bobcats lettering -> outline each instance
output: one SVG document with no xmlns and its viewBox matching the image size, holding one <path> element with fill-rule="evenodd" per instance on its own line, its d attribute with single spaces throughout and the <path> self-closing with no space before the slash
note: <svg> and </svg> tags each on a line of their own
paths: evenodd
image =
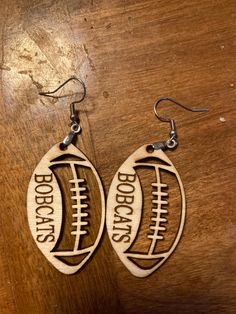
<svg viewBox="0 0 236 314">
<path fill-rule="evenodd" d="M 128 174 L 119 172 L 118 177 L 119 183 L 117 187 L 116 199 L 117 205 L 114 209 L 113 233 L 112 238 L 115 242 L 121 242 L 128 243 L 130 242 L 131 226 L 133 210 L 132 205 L 134 201 L 134 197 L 135 187 L 132 183 L 134 183 L 136 179 L 136 174 Z"/>
<path fill-rule="evenodd" d="M 52 242 L 55 240 L 54 231 L 55 233 L 54 220 L 52 217 L 54 210 L 52 206 L 53 202 L 53 186 L 49 184 L 51 183 L 53 179 L 52 174 L 46 175 L 41 175 L 35 174 L 35 182 L 38 184 L 35 188 L 36 195 L 35 196 L 35 203 L 40 206 L 35 209 L 36 217 L 36 227 L 37 235 L 36 240 L 41 243 L 46 242 Z"/>
</svg>

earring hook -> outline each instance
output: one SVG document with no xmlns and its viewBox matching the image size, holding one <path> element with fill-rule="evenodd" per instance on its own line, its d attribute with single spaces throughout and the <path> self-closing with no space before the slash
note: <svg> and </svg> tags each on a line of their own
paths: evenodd
<svg viewBox="0 0 236 314">
<path fill-rule="evenodd" d="M 63 141 L 61 148 L 64 149 L 71 143 L 75 135 L 81 131 L 81 128 L 79 118 L 75 109 L 75 105 L 82 102 L 85 98 L 87 92 L 86 87 L 84 82 L 75 76 L 72 76 L 60 85 L 54 90 L 53 91 L 41 92 L 38 94 L 40 95 L 57 99 L 59 98 L 63 98 L 68 96 L 70 95 L 56 96 L 52 94 L 56 93 L 59 90 L 69 82 L 73 80 L 77 81 L 78 82 L 82 85 L 83 89 L 83 93 L 82 97 L 78 100 L 74 101 L 70 104 L 70 112 L 71 126 L 71 130 L 69 134 L 67 135 Z"/>
<path fill-rule="evenodd" d="M 163 101 L 169 101 L 175 104 L 188 111 L 195 112 L 208 112 L 209 110 L 205 108 L 190 108 L 182 104 L 171 98 L 165 97 L 161 98 L 154 104 L 154 112 L 156 116 L 160 121 L 165 122 L 171 122 L 172 119 L 164 117 L 159 115 L 157 111 L 157 106 Z"/>
<path fill-rule="evenodd" d="M 83 89 L 83 93 L 82 97 L 78 100 L 72 102 L 70 105 L 71 118 L 72 120 L 75 119 L 76 115 L 75 105 L 80 103 L 85 99 L 87 91 L 86 88 L 85 83 L 81 80 L 75 76 L 72 76 L 56 88 L 55 90 L 51 91 L 43 92 L 39 92 L 39 96 L 40 95 L 57 99 L 62 98 L 69 96 L 69 95 L 58 96 L 52 95 L 55 93 L 63 87 L 69 82 L 73 80 L 77 81 L 78 82 L 82 85 Z"/>
<path fill-rule="evenodd" d="M 168 101 L 188 111 L 195 112 L 208 112 L 208 109 L 204 108 L 190 108 L 182 104 L 171 98 L 166 97 L 162 97 L 155 103 L 153 109 L 156 116 L 160 121 L 170 123 L 171 129 L 170 134 L 170 138 L 165 144 L 166 147 L 167 145 L 167 148 L 174 148 L 178 145 L 177 138 L 176 124 L 174 119 L 171 119 L 167 117 L 164 117 L 158 114 L 157 108 L 159 104 L 163 101 Z M 157 144 L 159 143 L 155 143 L 152 145 L 153 149 L 157 149 L 161 148 Z"/>
</svg>

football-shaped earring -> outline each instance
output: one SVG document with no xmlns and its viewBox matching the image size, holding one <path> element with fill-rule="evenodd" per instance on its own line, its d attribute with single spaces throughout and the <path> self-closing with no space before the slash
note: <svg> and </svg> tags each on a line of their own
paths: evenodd
<svg viewBox="0 0 236 314">
<path fill-rule="evenodd" d="M 38 247 L 52 265 L 64 274 L 72 274 L 78 271 L 89 259 L 95 250 L 100 240 L 103 231 L 105 220 L 105 204 L 104 193 L 101 181 L 95 168 L 82 151 L 75 147 L 72 143 L 75 136 L 80 133 L 81 129 L 79 118 L 75 106 L 76 103 L 80 103 L 85 98 L 86 92 L 85 84 L 76 77 L 72 77 L 53 91 L 39 94 L 50 97 L 60 98 L 52 95 L 68 82 L 74 80 L 80 83 L 83 88 L 83 95 L 81 99 L 70 104 L 70 109 L 71 129 L 69 133 L 62 142 L 55 144 L 43 157 L 33 172 L 28 188 L 27 201 L 28 219 L 31 232 L 34 239 Z M 94 212 L 95 203 L 98 207 L 97 213 Z M 96 188 L 98 193 L 93 192 Z"/>
<path fill-rule="evenodd" d="M 157 113 L 157 106 L 163 101 L 169 101 L 187 110 L 195 112 L 206 112 L 208 109 L 191 109 L 169 98 L 161 98 L 154 104 L 154 113 L 161 121 L 170 123 L 171 127 L 170 138 L 167 140 L 141 146 L 123 163 L 116 173 L 111 184 L 107 201 L 106 224 L 109 237 L 113 247 L 121 260 L 131 273 L 138 277 L 146 277 L 156 270 L 168 259 L 175 249 L 179 242 L 182 234 L 185 220 L 186 208 L 186 203 L 183 185 L 180 177 L 174 165 L 163 151 L 168 150 L 174 150 L 178 144 L 175 121 L 171 119 L 162 117 Z M 177 209 L 178 213 L 173 215 L 173 209 L 168 207 L 168 199 L 170 187 L 166 182 L 175 183 L 180 196 L 179 208 Z M 142 177 L 139 171 L 144 171 L 145 180 L 147 172 L 152 173 L 152 179 L 149 189 L 142 189 Z M 145 220 L 143 228 L 143 213 L 144 203 L 148 208 L 149 218 Z M 177 226 L 173 227 L 173 221 L 178 220 Z M 166 228 L 167 222 L 172 230 Z M 172 177 L 170 181 L 168 176 Z"/>
</svg>

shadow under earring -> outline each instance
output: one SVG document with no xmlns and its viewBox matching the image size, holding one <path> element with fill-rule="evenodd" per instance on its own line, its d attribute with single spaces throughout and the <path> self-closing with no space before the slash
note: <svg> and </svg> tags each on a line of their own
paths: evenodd
<svg viewBox="0 0 236 314">
<path fill-rule="evenodd" d="M 83 88 L 83 95 L 81 99 L 70 104 L 70 109 L 71 129 L 69 133 L 62 142 L 55 144 L 43 157 L 33 172 L 28 188 L 27 201 L 28 219 L 31 232 L 34 239 L 38 247 L 52 265 L 64 274 L 72 274 L 78 271 L 89 259 L 95 250 L 101 238 L 105 221 L 105 202 L 104 193 L 101 181 L 95 168 L 82 151 L 75 147 L 72 142 L 76 135 L 81 132 L 81 128 L 79 118 L 75 109 L 75 104 L 82 102 L 86 95 L 86 89 L 84 83 L 76 77 L 71 77 L 55 90 L 51 92 L 39 93 L 42 95 L 55 98 L 61 98 L 52 95 L 70 81 L 74 80 L 80 83 Z M 91 208 L 91 201 L 99 203 L 99 212 L 91 224 L 91 217 L 94 217 L 94 208 Z M 86 171 L 93 179 L 94 184 L 89 184 L 84 175 Z M 59 174 L 66 171 L 68 172 L 67 181 L 63 182 Z M 99 195 L 95 201 L 93 192 L 96 187 Z M 66 221 L 67 223 L 67 234 L 62 233 Z M 61 244 L 64 236 L 65 238 L 66 246 Z M 89 232 L 95 225 L 96 231 Z M 65 196 L 66 192 L 69 200 L 65 201 Z"/>
<path fill-rule="evenodd" d="M 152 144 L 144 145 L 136 150 L 121 166 L 116 173 L 111 184 L 108 195 L 107 204 L 106 222 L 108 234 L 113 247 L 121 260 L 131 273 L 138 277 L 145 277 L 149 275 L 159 268 L 170 256 L 173 252 L 178 244 L 182 234 L 185 220 L 186 204 L 184 189 L 181 179 L 174 165 L 163 151 L 166 150 L 172 150 L 178 145 L 175 121 L 171 119 L 162 117 L 157 112 L 157 106 L 162 101 L 169 101 L 187 110 L 195 112 L 204 112 L 208 109 L 191 109 L 169 98 L 161 98 L 154 104 L 154 111 L 157 118 L 164 122 L 170 123 L 171 127 L 170 138 L 166 141 L 156 142 Z M 178 224 L 174 235 L 166 241 L 165 236 L 167 233 L 166 226 L 170 210 L 168 204 L 168 186 L 165 181 L 164 172 L 174 177 L 177 184 L 181 199 L 178 218 Z M 152 171 L 152 177 L 154 181 L 150 184 L 149 195 L 153 195 L 150 201 L 145 200 L 144 190 L 142 188 L 142 183 L 138 174 L 139 169 L 146 169 L 145 171 Z M 144 202 L 149 203 L 149 223 L 145 230 L 141 230 L 142 224 Z M 136 247 L 140 233 L 144 237 L 146 244 L 140 243 L 141 251 Z M 164 246 L 163 242 L 169 242 Z"/>
</svg>

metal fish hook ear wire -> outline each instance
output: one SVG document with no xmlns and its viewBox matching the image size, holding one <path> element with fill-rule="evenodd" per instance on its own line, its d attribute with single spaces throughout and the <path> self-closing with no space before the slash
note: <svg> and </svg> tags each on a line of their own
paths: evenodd
<svg viewBox="0 0 236 314">
<path fill-rule="evenodd" d="M 87 92 L 86 87 L 84 82 L 78 78 L 74 76 L 72 76 L 64 82 L 58 87 L 54 90 L 53 91 L 41 92 L 38 94 L 40 95 L 57 99 L 67 97 L 70 95 L 57 96 L 52 94 L 54 94 L 69 82 L 73 80 L 77 81 L 78 82 L 82 85 L 83 89 L 83 94 L 81 98 L 71 103 L 70 104 L 70 112 L 71 126 L 71 130 L 67 136 L 66 136 L 61 145 L 61 149 L 66 149 L 67 146 L 70 145 L 74 138 L 76 134 L 80 132 L 81 131 L 80 120 L 75 108 L 75 105 L 80 103 L 85 99 L 86 95 Z"/>
<path fill-rule="evenodd" d="M 177 136 L 176 125 L 175 120 L 171 119 L 167 117 L 160 116 L 157 111 L 157 108 L 159 104 L 163 101 L 168 101 L 188 111 L 195 112 L 208 112 L 208 109 L 204 108 L 190 108 L 182 104 L 171 98 L 163 97 L 158 100 L 154 105 L 154 112 L 157 118 L 161 121 L 170 123 L 171 129 L 170 133 L 170 137 L 167 141 L 163 142 L 157 142 L 152 144 L 151 146 L 153 150 L 156 149 L 164 149 L 168 148 L 169 149 L 173 149 L 178 145 Z"/>
</svg>

